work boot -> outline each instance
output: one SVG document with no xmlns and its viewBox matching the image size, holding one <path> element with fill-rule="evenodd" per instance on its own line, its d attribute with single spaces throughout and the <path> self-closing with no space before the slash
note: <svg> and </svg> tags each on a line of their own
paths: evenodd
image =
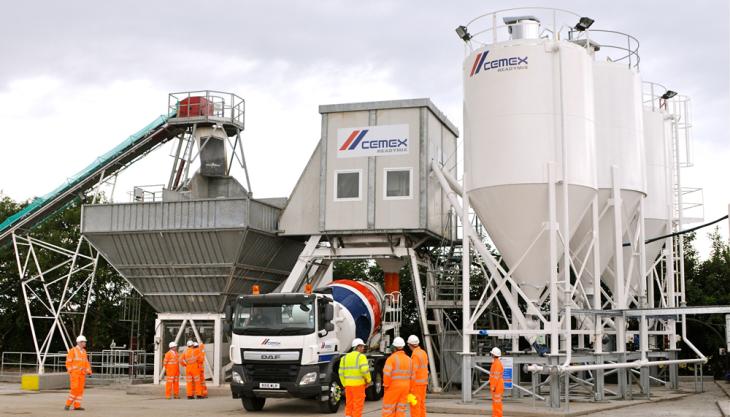
<svg viewBox="0 0 730 417">
<path fill-rule="evenodd" d="M 74 411 L 85 411 L 85 408 L 81 407 L 77 407 L 79 408 L 74 408 Z"/>
<path fill-rule="evenodd" d="M 188 396 L 187 399 L 190 400 L 195 399 L 195 397 L 193 396 Z"/>
<path fill-rule="evenodd" d="M 69 409 L 70 411 L 70 406 L 66 405 L 64 406 L 64 410 L 68 411 Z"/>
</svg>

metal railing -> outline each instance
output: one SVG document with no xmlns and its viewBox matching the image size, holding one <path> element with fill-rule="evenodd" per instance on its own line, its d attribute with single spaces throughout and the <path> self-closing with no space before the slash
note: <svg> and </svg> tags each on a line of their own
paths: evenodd
<svg viewBox="0 0 730 417">
<path fill-rule="evenodd" d="M 514 8 L 504 9 L 480 15 L 468 22 L 465 26 L 469 28 L 476 24 L 478 29 L 471 34 L 471 40 L 481 46 L 509 40 L 509 31 L 513 24 L 500 24 L 500 19 L 518 14 L 524 14 L 528 13 L 532 14 L 542 22 L 548 22 L 546 25 L 541 23 L 542 29 L 540 33 L 540 37 L 548 37 L 558 40 L 563 33 L 567 39 L 568 33 L 573 27 L 566 23 L 569 19 L 573 23 L 582 17 L 579 14 L 563 9 L 544 7 L 522 7 L 520 8 Z M 479 27 L 485 20 L 487 27 Z"/>
<path fill-rule="evenodd" d="M 95 352 L 86 352 L 92 369 L 91 379 L 119 381 L 123 380 L 152 379 L 154 371 L 154 353 L 148 353 L 142 350 L 109 349 Z M 21 375 L 27 373 L 38 373 L 38 367 L 37 356 L 35 352 L 10 352 L 2 352 L 0 359 L 0 376 Z M 44 366 L 44 373 L 65 373 L 66 352 L 50 353 Z"/>
<path fill-rule="evenodd" d="M 203 119 L 214 122 L 231 123 L 243 131 L 245 119 L 245 101 L 240 97 L 231 93 L 209 90 L 187 91 L 186 92 L 170 93 L 168 97 L 168 115 L 171 119 L 170 124 L 177 120 L 181 121 L 187 119 Z"/>
<path fill-rule="evenodd" d="M 146 185 L 134 186 L 132 191 L 128 192 L 130 202 L 155 202 L 162 201 L 163 194 L 164 184 L 156 184 L 152 185 Z"/>
<path fill-rule="evenodd" d="M 402 297 L 400 292 L 394 292 L 385 295 L 382 323 L 382 331 L 385 332 L 391 329 L 393 329 L 395 333 L 395 337 L 399 336 L 399 330 L 402 323 L 402 307 L 401 305 Z"/>
<path fill-rule="evenodd" d="M 539 38 L 558 40 L 562 39 L 570 41 L 583 46 L 587 49 L 592 49 L 597 56 L 605 57 L 612 62 L 626 62 L 630 68 L 638 68 L 640 60 L 638 52 L 640 42 L 635 37 L 619 31 L 600 29 L 586 29 L 579 31 L 575 29 L 576 23 L 584 17 L 569 10 L 547 7 L 522 7 L 499 10 L 478 16 L 467 23 L 466 27 L 475 31 L 469 35 L 469 46 L 474 49 L 471 42 L 478 48 L 491 44 L 510 40 L 513 29 L 517 26 L 523 24 L 522 20 L 534 18 L 539 22 Z M 521 19 L 513 23 L 504 19 Z"/>
</svg>

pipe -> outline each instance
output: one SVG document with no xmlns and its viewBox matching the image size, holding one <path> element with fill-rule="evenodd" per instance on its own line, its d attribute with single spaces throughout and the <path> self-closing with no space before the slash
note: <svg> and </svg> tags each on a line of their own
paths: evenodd
<svg viewBox="0 0 730 417">
<path fill-rule="evenodd" d="M 447 172 L 446 172 L 442 170 L 441 173 L 452 190 L 454 190 L 459 196 L 463 196 L 463 189 L 461 185 L 458 181 Z"/>
<path fill-rule="evenodd" d="M 697 349 L 695 345 L 688 340 L 686 334 L 686 315 L 683 315 L 682 338 L 685 343 L 700 358 L 690 359 L 682 359 L 658 361 L 650 361 L 643 359 L 638 361 L 617 363 L 585 365 L 565 366 L 545 366 L 533 364 L 527 367 L 528 372 L 537 372 L 541 373 L 555 369 L 560 373 L 571 372 L 611 369 L 630 368 L 638 368 L 663 365 L 707 363 L 708 359 L 702 352 Z M 646 352 L 642 351 L 642 358 L 646 358 Z"/>
<path fill-rule="evenodd" d="M 643 361 L 641 360 L 630 362 L 584 365 L 576 365 L 564 367 L 559 365 L 555 366 L 546 366 L 534 364 L 527 366 L 527 371 L 532 372 L 543 373 L 555 370 L 559 373 L 599 370 L 613 369 L 632 368 L 638 368 L 663 365 L 702 363 L 706 363 L 708 359 L 697 358 L 695 359 L 685 359 L 658 361 Z"/>
<path fill-rule="evenodd" d="M 470 265 L 471 260 L 470 255 L 470 238 L 466 236 L 471 230 L 471 224 L 468 217 L 469 203 L 468 194 L 463 193 L 462 198 L 463 204 L 461 216 L 462 222 L 462 329 L 462 380 L 466 389 L 462 389 L 462 401 L 465 403 L 471 402 L 471 370 L 467 368 L 470 364 L 471 346 L 471 335 L 467 332 L 473 329 L 473 323 L 468 319 L 470 316 L 470 305 L 469 301 L 470 295 Z M 463 179 L 464 183 L 464 189 L 467 188 L 466 180 L 467 176 L 465 172 Z"/>
</svg>

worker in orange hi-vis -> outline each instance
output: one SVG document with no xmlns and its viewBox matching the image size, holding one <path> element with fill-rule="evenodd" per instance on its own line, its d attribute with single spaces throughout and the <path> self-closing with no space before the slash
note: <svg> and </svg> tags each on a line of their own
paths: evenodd
<svg viewBox="0 0 730 417">
<path fill-rule="evenodd" d="M 66 401 L 64 409 L 68 410 L 73 406 L 73 410 L 85 410 L 81 405 L 83 397 L 86 376 L 92 374 L 91 367 L 87 357 L 86 346 L 87 340 L 82 334 L 76 338 L 77 345 L 68 351 L 66 359 L 66 368 L 70 378 L 70 393 Z"/>
<path fill-rule="evenodd" d="M 405 346 L 405 341 L 400 337 L 396 337 L 393 342 L 396 351 L 387 358 L 383 371 L 383 383 L 385 390 L 383 398 L 382 413 L 382 417 L 405 417 L 408 403 L 407 399 L 411 389 L 412 377 L 412 365 L 411 358 L 407 356 L 403 349 Z"/>
<path fill-rule="evenodd" d="M 415 404 L 410 406 L 410 417 L 426 417 L 426 395 L 428 383 L 428 356 L 426 352 L 419 347 L 420 340 L 415 334 L 408 337 L 407 342 L 412 352 L 411 357 L 413 371 L 411 392 L 417 400 Z"/>
<path fill-rule="evenodd" d="M 196 394 L 199 392 L 199 360 L 196 349 L 194 347 L 194 343 L 192 340 L 188 340 L 186 345 L 187 347 L 181 356 L 181 364 L 185 367 L 186 385 L 186 394 L 188 399 L 195 399 Z"/>
<path fill-rule="evenodd" d="M 208 391 L 207 386 L 205 380 L 205 359 L 206 357 L 204 348 L 204 344 L 198 344 L 198 342 L 194 342 L 194 346 L 198 354 L 199 358 L 199 389 L 197 394 L 199 398 L 208 398 Z"/>
<path fill-rule="evenodd" d="M 492 417 L 503 417 L 503 407 L 502 398 L 504 390 L 504 377 L 503 379 L 504 369 L 500 360 L 501 354 L 501 350 L 495 346 L 490 352 L 493 359 L 489 374 L 489 384 L 492 397 Z"/>
<path fill-rule="evenodd" d="M 180 366 L 180 360 L 178 352 L 178 346 L 176 342 L 173 341 L 169 343 L 169 349 L 164 358 L 163 363 L 165 370 L 166 377 L 165 394 L 167 399 L 171 399 L 173 394 L 175 399 L 179 399 L 179 388 Z"/>
</svg>

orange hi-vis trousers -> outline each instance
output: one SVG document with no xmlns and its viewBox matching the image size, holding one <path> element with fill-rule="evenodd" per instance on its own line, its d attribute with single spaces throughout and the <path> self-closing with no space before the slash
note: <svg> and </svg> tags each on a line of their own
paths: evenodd
<svg viewBox="0 0 730 417">
<path fill-rule="evenodd" d="M 198 386 L 198 391 L 197 395 L 199 396 L 206 397 L 208 396 L 208 391 L 205 380 L 204 367 L 203 365 L 200 370 Z"/>
<path fill-rule="evenodd" d="M 179 398 L 179 375 L 171 376 L 166 376 L 165 394 L 166 398 L 170 398 L 174 395 L 175 398 Z"/>
<path fill-rule="evenodd" d="M 200 377 L 198 372 L 186 372 L 186 394 L 188 398 L 198 396 L 202 396 L 202 392 L 200 384 Z"/>
<path fill-rule="evenodd" d="M 70 374 L 70 392 L 65 404 L 65 405 L 69 407 L 73 406 L 74 409 L 77 409 L 81 407 L 81 402 L 83 398 L 85 384 L 86 374 L 81 372 L 74 372 Z"/>
<path fill-rule="evenodd" d="M 500 392 L 496 391 L 492 391 L 492 417 L 503 417 L 503 401 L 502 403 L 503 395 L 503 390 Z"/>
<path fill-rule="evenodd" d="M 408 382 L 402 383 L 397 383 L 393 382 L 390 386 L 385 388 L 383 399 L 382 413 L 382 417 L 405 417 L 408 404 L 407 401 L 407 397 L 410 392 L 410 385 Z"/>
<path fill-rule="evenodd" d="M 366 385 L 360 385 L 356 386 L 345 386 L 345 398 L 346 402 L 345 407 L 345 417 L 362 417 L 363 409 L 366 396 L 365 392 L 366 388 Z"/>
<path fill-rule="evenodd" d="M 414 385 L 411 389 L 411 393 L 415 396 L 417 400 L 417 405 L 410 405 L 410 417 L 426 417 L 426 399 L 427 385 Z"/>
</svg>

